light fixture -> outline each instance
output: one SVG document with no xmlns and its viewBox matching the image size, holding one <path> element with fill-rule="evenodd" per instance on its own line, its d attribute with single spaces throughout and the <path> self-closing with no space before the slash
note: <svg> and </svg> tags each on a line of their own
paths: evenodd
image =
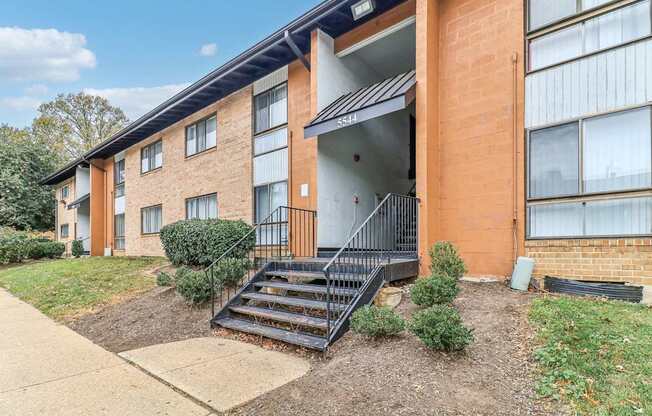
<svg viewBox="0 0 652 416">
<path fill-rule="evenodd" d="M 351 9 L 354 20 L 358 20 L 363 17 L 373 12 L 375 8 L 374 0 L 361 0 L 352 5 Z"/>
</svg>

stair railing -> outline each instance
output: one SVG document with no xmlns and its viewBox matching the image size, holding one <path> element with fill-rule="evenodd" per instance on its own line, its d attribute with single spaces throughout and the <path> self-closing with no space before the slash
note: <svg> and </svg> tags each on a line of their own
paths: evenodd
<svg viewBox="0 0 652 416">
<path fill-rule="evenodd" d="M 384 279 L 385 265 L 389 264 L 393 258 L 418 258 L 418 230 L 419 198 L 396 194 L 388 194 L 323 269 L 326 281 L 326 303 L 327 335 L 329 342 L 333 340 L 349 314 L 369 285 L 376 279 Z"/>
<path fill-rule="evenodd" d="M 246 285 L 264 266 L 272 261 L 315 257 L 317 249 L 316 244 L 316 212 L 309 210 L 284 206 L 280 206 L 256 225 L 244 236 L 223 253 L 204 270 L 206 277 L 210 282 L 211 294 L 211 320 L 215 317 L 216 297 L 221 310 L 229 299 Z"/>
</svg>

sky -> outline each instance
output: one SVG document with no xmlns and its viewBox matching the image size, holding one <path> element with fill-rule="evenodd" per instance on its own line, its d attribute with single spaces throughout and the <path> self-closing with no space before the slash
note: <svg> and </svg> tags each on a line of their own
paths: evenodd
<svg viewBox="0 0 652 416">
<path fill-rule="evenodd" d="M 30 125 L 37 112 L 38 104 L 52 100 L 56 95 L 83 91 L 105 97 L 113 104 L 123 109 L 130 119 L 134 120 L 163 101 L 318 4 L 322 0 L 252 0 L 244 1 L 222 0 L 123 0 L 101 1 L 77 0 L 3 0 L 0 4 L 0 122 L 19 128 Z"/>
</svg>

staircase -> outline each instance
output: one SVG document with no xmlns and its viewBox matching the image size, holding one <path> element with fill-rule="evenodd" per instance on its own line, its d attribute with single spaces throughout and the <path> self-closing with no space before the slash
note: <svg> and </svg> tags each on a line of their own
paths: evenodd
<svg viewBox="0 0 652 416">
<path fill-rule="evenodd" d="M 416 229 L 418 199 L 390 193 L 343 247 L 331 258 L 316 258 L 315 212 L 280 206 L 268 219 L 253 230 L 257 237 L 256 246 L 247 252 L 252 265 L 237 288 L 220 287 L 213 296 L 212 325 L 278 340 L 316 350 L 323 351 L 346 332 L 351 314 L 359 307 L 370 303 L 388 278 L 391 261 L 409 258 L 417 262 Z M 239 250 L 239 242 L 205 271 L 212 281 L 218 281 L 219 264 L 229 258 L 229 254 Z M 216 304 L 220 309 L 215 313 Z"/>
</svg>

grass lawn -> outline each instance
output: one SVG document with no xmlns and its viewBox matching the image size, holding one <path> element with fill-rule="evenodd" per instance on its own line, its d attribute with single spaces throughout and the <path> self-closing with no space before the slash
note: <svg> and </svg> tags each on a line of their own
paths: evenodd
<svg viewBox="0 0 652 416">
<path fill-rule="evenodd" d="M 0 270 L 0 285 L 25 301 L 30 303 L 52 318 L 62 319 L 81 314 L 103 304 L 110 303 L 118 298 L 148 289 L 155 285 L 155 279 L 151 276 L 147 276 L 144 272 L 167 262 L 162 258 L 95 257 L 76 259 L 65 259 L 34 263 Z"/>
<path fill-rule="evenodd" d="M 530 313 L 530 320 L 537 332 L 537 340 L 540 346 L 534 354 L 540 369 L 537 390 L 541 396 L 559 398 L 580 414 L 591 415 L 652 415 L 652 309 L 643 306 L 617 302 L 549 296 L 535 300 Z"/>
</svg>

